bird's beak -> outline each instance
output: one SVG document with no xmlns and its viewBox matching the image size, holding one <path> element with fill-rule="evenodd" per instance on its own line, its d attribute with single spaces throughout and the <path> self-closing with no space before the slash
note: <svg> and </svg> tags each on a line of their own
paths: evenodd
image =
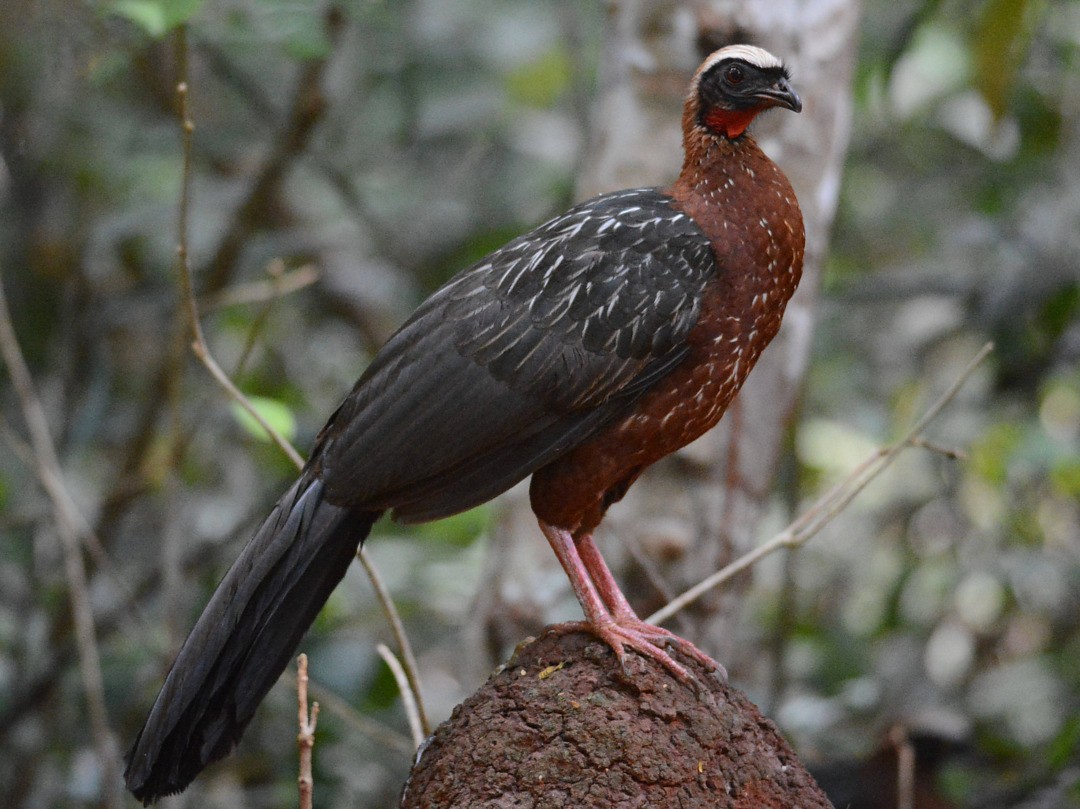
<svg viewBox="0 0 1080 809">
<path fill-rule="evenodd" d="M 800 97 L 785 78 L 781 78 L 769 87 L 761 91 L 756 95 L 768 106 L 781 106 L 797 113 L 802 111 L 802 103 Z"/>
</svg>

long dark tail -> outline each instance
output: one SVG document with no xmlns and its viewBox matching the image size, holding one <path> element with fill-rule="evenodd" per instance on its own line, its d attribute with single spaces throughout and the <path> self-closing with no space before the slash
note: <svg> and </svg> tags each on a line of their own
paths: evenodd
<svg viewBox="0 0 1080 809">
<path fill-rule="evenodd" d="M 182 791 L 206 765 L 227 755 L 238 741 L 260 702 L 286 667 L 302 637 L 350 565 L 355 552 L 379 515 L 371 512 L 354 513 L 326 502 L 322 482 L 305 473 L 284 495 L 227 572 L 180 651 L 144 725 L 127 758 L 126 783 L 131 792 L 146 805 L 163 796 Z"/>
</svg>

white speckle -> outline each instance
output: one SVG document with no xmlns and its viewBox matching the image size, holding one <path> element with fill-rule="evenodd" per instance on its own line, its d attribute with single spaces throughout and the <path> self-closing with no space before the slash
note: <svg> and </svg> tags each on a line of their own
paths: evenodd
<svg viewBox="0 0 1080 809">
<path fill-rule="evenodd" d="M 561 264 L 564 258 L 565 257 L 561 254 L 556 257 L 554 262 L 546 269 L 542 281 L 543 285 L 547 285 L 550 281 L 555 271 Z"/>
</svg>

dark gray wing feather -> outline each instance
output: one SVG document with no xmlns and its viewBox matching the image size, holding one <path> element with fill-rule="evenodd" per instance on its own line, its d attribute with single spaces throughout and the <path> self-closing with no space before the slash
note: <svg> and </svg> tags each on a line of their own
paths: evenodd
<svg viewBox="0 0 1080 809">
<path fill-rule="evenodd" d="M 699 316 L 702 289 L 717 269 L 708 240 L 668 196 L 652 188 L 600 196 L 518 238 L 460 274 L 429 298 L 384 346 L 325 429 L 317 448 L 330 500 L 365 510 L 393 508 L 400 519 L 421 520 L 448 515 L 488 500 L 601 429 L 686 356 L 686 337 Z"/>
</svg>

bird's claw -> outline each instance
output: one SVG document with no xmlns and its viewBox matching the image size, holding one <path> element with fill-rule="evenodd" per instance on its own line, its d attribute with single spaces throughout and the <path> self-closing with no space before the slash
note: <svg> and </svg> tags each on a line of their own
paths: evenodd
<svg viewBox="0 0 1080 809">
<path fill-rule="evenodd" d="M 696 680 L 693 674 L 667 652 L 665 648 L 678 648 L 682 653 L 695 660 L 708 670 L 718 672 L 726 681 L 727 673 L 722 665 L 700 650 L 691 642 L 665 629 L 642 621 L 635 617 L 610 618 L 594 623 L 590 621 L 561 624 L 556 628 L 562 632 L 584 630 L 596 636 L 611 648 L 626 674 L 626 649 L 630 649 L 659 663 L 681 682 L 688 683 Z"/>
</svg>

